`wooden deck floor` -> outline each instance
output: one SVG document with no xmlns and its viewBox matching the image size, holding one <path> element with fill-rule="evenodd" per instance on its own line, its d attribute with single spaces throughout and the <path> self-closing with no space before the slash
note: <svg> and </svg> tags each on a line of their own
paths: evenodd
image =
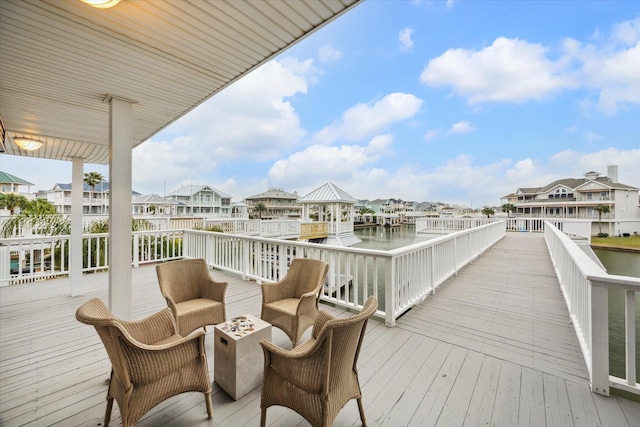
<svg viewBox="0 0 640 427">
<path fill-rule="evenodd" d="M 512 233 L 445 285 L 435 295 L 400 318 L 397 328 L 388 328 L 379 321 L 370 321 L 359 363 L 359 374 L 369 426 L 640 426 L 640 404 L 616 397 L 603 397 L 590 392 L 585 368 L 541 234 Z M 85 280 L 94 291 L 81 297 L 69 297 L 67 278 L 0 289 L 0 426 L 97 426 L 102 424 L 110 363 L 94 329 L 75 321 L 74 312 L 85 301 L 96 296 L 106 299 L 107 274 L 86 275 Z M 260 387 L 235 402 L 214 383 L 214 418 L 208 421 L 202 394 L 188 393 L 169 399 L 148 413 L 140 422 L 140 426 L 259 426 Z M 159 292 L 153 266 L 133 270 L 133 310 L 136 318 L 146 316 L 166 306 Z M 228 317 L 249 313 L 260 315 L 260 288 L 254 283 L 216 272 L 215 277 L 231 282 L 227 294 Z M 268 410 L 268 425 L 308 425 L 302 418 L 288 409 L 275 407 Z M 340 413 L 334 425 L 360 425 L 357 406 L 353 400 Z M 209 331 L 206 338 L 212 381 L 213 377 L 213 331 Z M 273 339 L 280 346 L 291 348 L 283 332 L 274 328 Z M 350 314 L 326 305 L 322 308 L 342 317 Z M 112 425 L 120 425 L 119 413 L 115 404 Z"/>
</svg>

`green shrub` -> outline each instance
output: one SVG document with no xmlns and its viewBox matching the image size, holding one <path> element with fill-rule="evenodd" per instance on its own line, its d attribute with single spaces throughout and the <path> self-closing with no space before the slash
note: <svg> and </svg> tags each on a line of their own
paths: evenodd
<svg viewBox="0 0 640 427">
<path fill-rule="evenodd" d="M 597 234 L 597 237 L 604 238 L 609 237 L 609 234 L 607 233 L 601 232 Z"/>
<path fill-rule="evenodd" d="M 211 232 L 215 232 L 224 233 L 224 229 L 220 226 L 216 225 L 212 226 L 209 226 L 205 228 L 201 227 L 198 226 L 194 227 L 194 230 L 204 231 Z"/>
</svg>

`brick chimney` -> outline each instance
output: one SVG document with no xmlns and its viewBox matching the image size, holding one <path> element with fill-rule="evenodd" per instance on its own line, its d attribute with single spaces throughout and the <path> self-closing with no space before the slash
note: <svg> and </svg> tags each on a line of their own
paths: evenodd
<svg viewBox="0 0 640 427">
<path fill-rule="evenodd" d="M 617 183 L 618 181 L 618 165 L 608 165 L 607 168 L 607 176 L 612 183 Z"/>
</svg>

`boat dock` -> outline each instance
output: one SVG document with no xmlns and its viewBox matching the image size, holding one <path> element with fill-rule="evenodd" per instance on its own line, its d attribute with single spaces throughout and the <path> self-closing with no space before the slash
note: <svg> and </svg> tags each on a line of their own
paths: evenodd
<svg viewBox="0 0 640 427">
<path fill-rule="evenodd" d="M 367 421 L 370 426 L 640 426 L 640 404 L 617 396 L 606 397 L 590 392 L 587 370 L 541 233 L 511 233 L 438 289 L 437 293 L 399 318 L 395 328 L 387 328 L 382 320 L 370 320 L 358 364 Z M 75 320 L 75 309 L 93 297 L 107 298 L 108 273 L 84 275 L 85 284 L 94 291 L 78 297 L 68 297 L 69 279 L 63 278 L 0 288 L 0 425 L 7 427 L 52 425 L 95 426 L 103 422 L 108 375 L 111 369 L 105 350 L 94 329 Z M 203 395 L 190 392 L 164 401 L 141 419 L 139 426 L 258 426 L 260 414 L 260 386 L 236 402 L 214 383 L 213 388 L 213 420 L 207 420 Z M 214 278 L 230 282 L 226 297 L 228 318 L 248 313 L 260 316 L 260 286 L 234 275 L 213 271 Z M 159 290 L 153 265 L 133 269 L 133 313 L 138 319 L 166 307 Z M 299 415 L 285 408 L 269 408 L 266 424 L 274 426 L 308 425 Z M 334 425 L 360 425 L 355 399 L 342 409 Z M 210 373 L 213 382 L 213 328 L 208 329 L 206 339 Z M 273 328 L 273 341 L 285 348 L 292 348 L 284 333 Z M 351 313 L 322 303 L 321 308 L 343 318 Z M 111 424 L 120 425 L 119 412 L 115 404 Z"/>
</svg>

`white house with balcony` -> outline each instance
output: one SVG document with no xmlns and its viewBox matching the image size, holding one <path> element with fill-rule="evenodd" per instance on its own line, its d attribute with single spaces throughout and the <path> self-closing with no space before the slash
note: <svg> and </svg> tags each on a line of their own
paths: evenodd
<svg viewBox="0 0 640 427">
<path fill-rule="evenodd" d="M 285 191 L 281 188 L 269 188 L 268 191 L 245 198 L 246 205 L 249 215 L 255 218 L 259 216 L 262 219 L 281 219 L 300 218 L 302 211 L 302 205 L 296 202 L 299 197 L 298 192 L 290 193 Z M 258 214 L 255 208 L 259 203 L 263 203 L 266 209 L 265 211 Z"/>
<path fill-rule="evenodd" d="M 609 165 L 605 176 L 593 171 L 585 173 L 583 178 L 567 178 L 554 181 L 542 187 L 520 188 L 515 192 L 502 198 L 502 203 L 509 203 L 515 205 L 515 215 L 545 218 L 563 218 L 582 219 L 594 221 L 594 231 L 598 226 L 599 213 L 596 207 L 600 205 L 608 206 L 610 212 L 602 214 L 603 230 L 612 235 L 618 235 L 637 232 L 637 223 L 640 218 L 640 209 L 639 188 L 618 182 L 618 165 Z"/>
<path fill-rule="evenodd" d="M 93 187 L 83 182 L 82 207 L 83 214 L 105 214 L 109 213 L 109 182 L 103 181 Z M 55 208 L 57 213 L 70 214 L 72 207 L 72 184 L 68 183 L 56 183 L 52 189 L 41 194 L 38 198 L 43 198 L 52 203 Z M 141 194 L 132 190 L 132 197 L 140 196 Z"/>
<path fill-rule="evenodd" d="M 29 198 L 29 188 L 35 184 L 13 175 L 6 172 L 0 171 L 0 192 L 5 194 L 10 193 L 19 194 Z M 27 186 L 27 192 L 25 193 L 21 191 L 21 187 Z"/>
<path fill-rule="evenodd" d="M 186 185 L 164 196 L 168 199 L 178 202 L 173 208 L 174 215 L 192 215 L 208 217 L 231 217 L 231 196 L 213 187 L 206 185 Z"/>
</svg>

